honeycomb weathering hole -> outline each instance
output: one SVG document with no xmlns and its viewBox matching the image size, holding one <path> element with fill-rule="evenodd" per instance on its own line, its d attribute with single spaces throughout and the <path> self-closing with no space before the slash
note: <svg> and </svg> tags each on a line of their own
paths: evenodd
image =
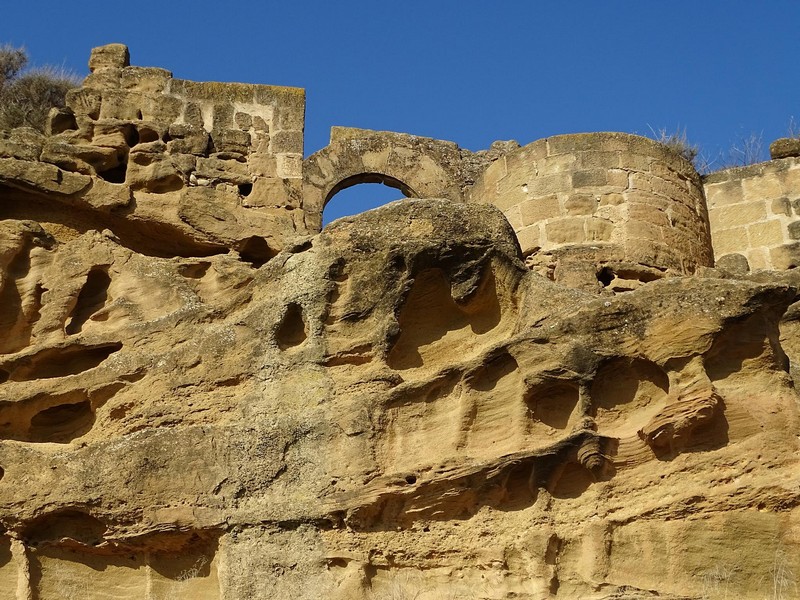
<svg viewBox="0 0 800 600">
<path fill-rule="evenodd" d="M 598 371 L 592 384 L 590 393 L 596 421 L 601 434 L 623 437 L 635 435 L 638 430 L 652 419 L 665 405 L 669 388 L 669 380 L 665 372 L 655 364 L 643 359 L 618 358 L 606 362 Z"/>
<path fill-rule="evenodd" d="M 101 543 L 107 528 L 100 520 L 84 512 L 76 510 L 65 510 L 60 512 L 43 516 L 29 524 L 24 535 L 27 542 L 33 546 L 46 542 L 56 542 L 65 538 L 71 539 L 88 546 L 95 546 Z"/>
<path fill-rule="evenodd" d="M 262 266 L 272 258 L 277 255 L 277 251 L 270 247 L 266 240 L 262 237 L 256 236 L 250 236 L 243 244 L 239 253 L 243 260 L 250 263 L 253 267 L 258 268 Z"/>
<path fill-rule="evenodd" d="M 400 334 L 388 357 L 388 363 L 393 368 L 401 370 L 423 366 L 429 357 L 440 356 L 444 358 L 456 347 L 463 356 L 465 350 L 469 350 L 469 342 L 497 327 L 501 323 L 502 309 L 494 275 L 489 268 L 476 292 L 462 307 L 452 297 L 450 281 L 442 269 L 433 268 L 422 271 L 416 277 L 399 315 Z"/>
<path fill-rule="evenodd" d="M 62 404 L 43 410 L 35 415 L 31 420 L 28 437 L 31 441 L 64 443 L 81 436 L 91 429 L 96 419 L 89 400 L 73 404 Z"/>
<path fill-rule="evenodd" d="M 93 315 L 104 307 L 109 299 L 108 291 L 111 281 L 106 267 L 94 267 L 88 273 L 86 282 L 80 292 L 70 318 L 65 328 L 67 334 L 72 335 L 80 332 L 83 326 Z"/>
<path fill-rule="evenodd" d="M 122 349 L 122 344 L 117 342 L 90 347 L 79 345 L 62 348 L 49 348 L 41 351 L 17 363 L 11 371 L 9 379 L 15 381 L 27 381 L 37 379 L 45 379 L 63 377 L 80 373 L 98 366 L 112 354 Z"/>
<path fill-rule="evenodd" d="M 526 395 L 525 401 L 529 411 L 529 415 L 532 421 L 541 423 L 555 429 L 566 429 L 579 399 L 579 391 L 576 385 L 566 382 L 545 382 L 530 387 Z"/>
<path fill-rule="evenodd" d="M 276 333 L 276 340 L 280 348 L 284 350 L 302 344 L 307 338 L 307 329 L 303 314 L 302 307 L 298 304 L 294 303 L 290 303 Z"/>
</svg>

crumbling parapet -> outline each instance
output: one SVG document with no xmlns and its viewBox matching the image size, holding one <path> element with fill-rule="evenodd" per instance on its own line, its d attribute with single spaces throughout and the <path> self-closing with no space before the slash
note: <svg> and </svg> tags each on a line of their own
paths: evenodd
<svg viewBox="0 0 800 600">
<path fill-rule="evenodd" d="M 299 236 L 307 235 L 302 203 L 302 170 L 305 91 L 298 88 L 232 83 L 198 83 L 173 78 L 169 70 L 130 66 L 128 48 L 118 43 L 94 49 L 89 62 L 91 72 L 81 87 L 68 92 L 65 108 L 51 111 L 46 136 L 20 129 L 0 136 L 0 183 L 27 197 L 52 199 L 83 210 L 68 225 L 78 232 L 105 227 L 120 236 L 124 243 L 140 251 L 160 254 L 203 255 L 236 250 L 261 264 Z M 165 239 L 172 240 L 169 249 L 162 247 Z M 0 216 L 14 218 L 10 211 Z M 98 220 L 96 209 L 104 213 Z"/>
<path fill-rule="evenodd" d="M 468 202 L 492 203 L 503 210 L 516 232 L 529 266 L 569 285 L 597 287 L 599 282 L 615 289 L 630 289 L 638 283 L 671 275 L 691 274 L 700 266 L 712 266 L 711 239 L 700 178 L 691 164 L 664 146 L 646 138 L 620 133 L 595 133 L 557 136 L 537 141 L 508 154 L 488 167 L 468 193 Z"/>
</svg>

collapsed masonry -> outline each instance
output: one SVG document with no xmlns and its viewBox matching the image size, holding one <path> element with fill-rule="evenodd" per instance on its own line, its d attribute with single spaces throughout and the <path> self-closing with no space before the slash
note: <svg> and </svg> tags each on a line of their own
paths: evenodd
<svg viewBox="0 0 800 600">
<path fill-rule="evenodd" d="M 521 147 L 509 141 L 475 154 L 448 142 L 395 133 L 334 127 L 329 146 L 303 160 L 304 93 L 296 88 L 181 81 L 163 69 L 131 67 L 126 47 L 112 44 L 92 51 L 89 77 L 50 118 L 46 136 L 22 129 L 0 135 L 0 600 L 4 598 L 482 598 L 762 598 L 781 572 L 786 586 L 799 571 L 798 400 L 792 376 L 800 357 L 797 259 L 800 234 L 800 164 L 791 142 L 778 143 L 774 161 L 700 178 L 688 162 L 652 140 L 614 132 L 557 136 Z M 369 181 L 382 181 L 411 198 L 319 229 L 324 205 L 342 188 Z"/>
</svg>

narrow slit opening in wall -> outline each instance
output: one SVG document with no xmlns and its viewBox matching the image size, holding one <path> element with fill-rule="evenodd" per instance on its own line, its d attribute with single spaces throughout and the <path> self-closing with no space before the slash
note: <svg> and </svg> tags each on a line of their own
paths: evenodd
<svg viewBox="0 0 800 600">
<path fill-rule="evenodd" d="M 323 213 L 323 227 L 338 218 L 355 215 L 376 208 L 393 201 L 417 196 L 410 187 L 395 178 L 378 174 L 362 174 L 345 179 L 334 187 L 328 197 Z"/>
</svg>

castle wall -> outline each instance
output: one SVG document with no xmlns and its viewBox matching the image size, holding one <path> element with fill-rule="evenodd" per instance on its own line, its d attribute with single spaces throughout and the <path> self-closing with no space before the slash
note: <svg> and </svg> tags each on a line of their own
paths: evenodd
<svg viewBox="0 0 800 600">
<path fill-rule="evenodd" d="M 128 48 L 118 43 L 94 49 L 90 61 L 91 73 L 80 87 L 67 95 L 68 110 L 51 117 L 50 133 L 55 134 L 45 145 L 40 159 L 65 169 L 99 177 L 143 192 L 164 193 L 189 187 L 210 189 L 227 194 L 229 205 L 270 210 L 299 210 L 302 203 L 302 174 L 305 91 L 299 88 L 234 83 L 198 82 L 176 79 L 165 69 L 129 66 Z M 303 220 L 299 213 L 293 227 L 302 226 Z"/>
<path fill-rule="evenodd" d="M 598 269 L 609 264 L 615 272 L 636 270 L 633 265 L 643 268 L 643 273 L 632 278 L 658 276 L 653 271 L 689 275 L 699 266 L 710 266 L 712 261 L 708 224 L 700 179 L 692 165 L 662 145 L 646 138 L 618 133 L 596 133 L 557 136 L 537 141 L 501 158 L 488 167 L 468 193 L 468 202 L 492 203 L 502 209 L 516 232 L 530 267 L 555 269 L 557 280 L 559 264 L 566 261 L 587 262 Z"/>
<path fill-rule="evenodd" d="M 715 172 L 704 178 L 704 187 L 708 206 L 715 259 L 731 254 L 740 254 L 746 257 L 751 269 L 781 270 L 800 265 L 800 218 L 800 158 L 790 157 L 770 161 L 745 167 L 733 168 Z"/>
</svg>

